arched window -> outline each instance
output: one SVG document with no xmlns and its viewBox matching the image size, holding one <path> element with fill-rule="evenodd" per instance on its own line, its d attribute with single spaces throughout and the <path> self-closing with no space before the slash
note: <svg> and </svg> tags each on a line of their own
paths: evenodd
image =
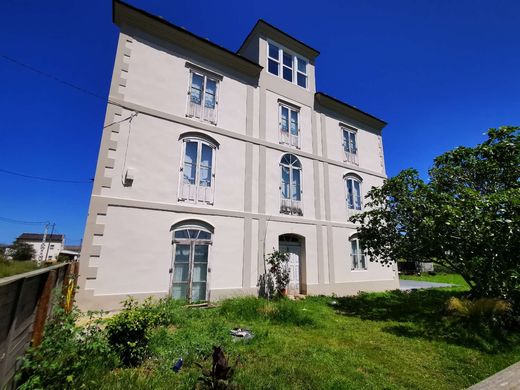
<svg viewBox="0 0 520 390">
<path fill-rule="evenodd" d="M 344 176 L 346 187 L 346 197 L 347 207 L 349 211 L 353 212 L 357 212 L 361 211 L 363 207 L 362 200 L 362 179 L 358 175 L 352 174 L 348 174 Z"/>
<path fill-rule="evenodd" d="M 356 233 L 349 238 L 350 243 L 351 257 L 351 270 L 367 270 L 366 260 L 363 248 Z"/>
<path fill-rule="evenodd" d="M 280 164 L 281 170 L 281 183 L 280 187 L 281 193 L 281 213 L 300 215 L 303 215 L 303 212 L 301 202 L 302 188 L 301 181 L 302 169 L 301 164 L 298 158 L 291 154 L 286 154 L 282 156 Z"/>
<path fill-rule="evenodd" d="M 205 222 L 193 220 L 188 220 L 172 226 L 173 234 L 173 238 L 172 242 L 174 247 L 173 272 L 171 294 L 174 299 L 184 299 L 190 302 L 203 301 L 207 300 L 208 266 L 209 248 L 212 242 L 213 227 Z"/>
<path fill-rule="evenodd" d="M 183 142 L 182 152 L 181 175 L 179 189 L 179 200 L 199 203 L 213 204 L 214 200 L 215 159 L 215 152 L 219 144 L 209 136 L 199 133 L 190 132 L 182 134 L 180 138 Z"/>
</svg>

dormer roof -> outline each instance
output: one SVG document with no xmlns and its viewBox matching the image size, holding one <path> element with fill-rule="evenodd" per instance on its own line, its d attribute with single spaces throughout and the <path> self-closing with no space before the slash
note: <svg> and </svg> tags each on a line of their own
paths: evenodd
<svg viewBox="0 0 520 390">
<path fill-rule="evenodd" d="M 320 52 L 299 40 L 286 33 L 262 19 L 259 19 L 253 28 L 245 39 L 240 47 L 237 51 L 237 54 L 241 54 L 242 50 L 250 43 L 253 38 L 260 35 L 271 39 L 293 51 L 307 58 L 312 61 L 320 54 Z"/>
</svg>

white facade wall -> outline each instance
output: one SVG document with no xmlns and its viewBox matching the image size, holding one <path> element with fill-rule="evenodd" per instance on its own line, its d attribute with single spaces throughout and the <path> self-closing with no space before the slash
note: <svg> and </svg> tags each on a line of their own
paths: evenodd
<svg viewBox="0 0 520 390">
<path fill-rule="evenodd" d="M 78 298 L 81 307 L 115 309 L 125 297 L 167 296 L 171 289 L 173 251 L 171 226 L 184 220 L 195 219 L 209 223 L 214 229 L 209 256 L 208 299 L 213 300 L 236 295 L 256 294 L 258 276 L 264 271 L 263 256 L 278 247 L 280 234 L 294 234 L 301 238 L 302 252 L 300 265 L 302 292 L 310 294 L 351 294 L 361 290 L 380 290 L 399 287 L 395 269 L 369 262 L 366 271 L 351 271 L 349 238 L 356 230 L 348 220 L 344 175 L 352 171 L 362 177 L 364 194 L 373 186 L 380 185 L 385 177 L 381 138 L 381 132 L 350 118 L 315 109 L 315 75 L 313 60 L 308 66 L 308 90 L 262 71 L 257 83 L 221 62 L 204 57 L 198 52 L 189 52 L 182 43 L 170 43 L 129 27 L 120 34 L 110 95 L 111 100 L 118 105 L 108 105 L 105 126 L 137 114 L 133 119 L 105 127 L 102 140 L 80 262 L 80 290 Z M 208 135 L 217 142 L 213 205 L 195 204 L 179 201 L 179 185 L 183 142 L 178 138 L 184 133 L 194 131 Z M 218 91 L 218 120 L 216 126 L 186 117 L 189 77 L 188 62 L 223 76 Z M 280 214 L 280 160 L 283 154 L 293 152 L 302 163 L 303 217 Z M 278 99 L 300 107 L 301 150 L 279 144 Z M 342 149 L 340 123 L 350 124 L 358 129 L 359 166 L 345 164 Z M 261 66 L 266 66 L 266 39 L 260 36 L 243 51 L 254 59 L 256 46 Z M 128 168 L 133 172 L 134 179 L 130 186 L 123 179 Z"/>
<path fill-rule="evenodd" d="M 63 243 L 59 242 L 53 242 L 49 243 L 44 243 L 43 256 L 43 261 L 50 260 L 56 260 L 63 247 Z M 36 254 L 33 260 L 37 260 L 39 256 L 41 250 L 42 242 L 30 241 L 23 241 L 32 246 Z"/>
</svg>

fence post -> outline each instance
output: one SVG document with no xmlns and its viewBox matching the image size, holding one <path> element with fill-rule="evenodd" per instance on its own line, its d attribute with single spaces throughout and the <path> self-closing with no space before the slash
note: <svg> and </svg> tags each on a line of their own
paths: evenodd
<svg viewBox="0 0 520 390">
<path fill-rule="evenodd" d="M 33 332 L 32 345 L 35 347 L 39 346 L 42 340 L 43 333 L 45 324 L 48 314 L 52 291 L 55 285 L 56 281 L 56 270 L 51 270 L 48 274 L 39 302 L 35 318 Z"/>
<path fill-rule="evenodd" d="M 61 305 L 68 314 L 72 309 L 74 301 L 75 292 L 77 281 L 78 262 L 74 262 L 68 264 L 66 268 L 62 289 Z"/>
</svg>

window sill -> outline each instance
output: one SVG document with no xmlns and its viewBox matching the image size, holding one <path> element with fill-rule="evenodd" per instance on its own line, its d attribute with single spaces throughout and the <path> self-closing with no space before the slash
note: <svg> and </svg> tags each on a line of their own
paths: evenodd
<svg viewBox="0 0 520 390">
<path fill-rule="evenodd" d="M 201 123 L 204 123 L 212 125 L 217 126 L 217 122 L 210 121 L 203 119 L 197 117 L 192 115 L 186 114 L 185 117 Z"/>
</svg>

